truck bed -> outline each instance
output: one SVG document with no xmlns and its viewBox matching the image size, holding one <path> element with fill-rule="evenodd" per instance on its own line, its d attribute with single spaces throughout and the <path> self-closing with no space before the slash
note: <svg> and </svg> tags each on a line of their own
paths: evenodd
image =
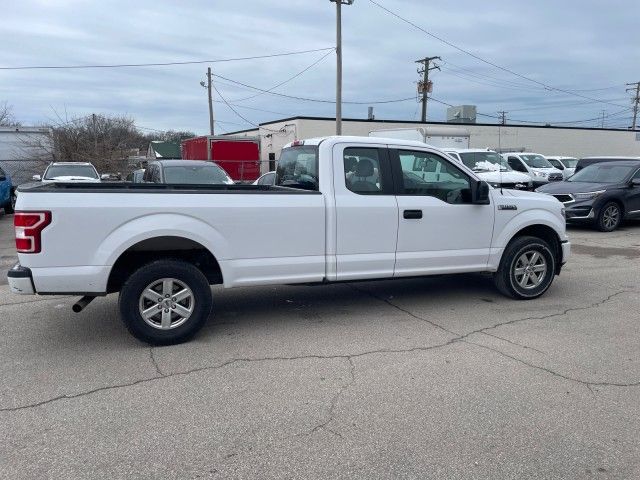
<svg viewBox="0 0 640 480">
<path fill-rule="evenodd" d="M 235 185 L 222 184 L 218 185 L 168 184 L 142 183 L 114 182 L 92 183 L 61 183 L 28 183 L 18 187 L 18 192 L 31 193 L 138 193 L 158 193 L 169 194 L 173 193 L 186 194 L 278 194 L 305 195 L 321 195 L 320 191 L 315 191 L 271 185 L 233 184 Z"/>
</svg>

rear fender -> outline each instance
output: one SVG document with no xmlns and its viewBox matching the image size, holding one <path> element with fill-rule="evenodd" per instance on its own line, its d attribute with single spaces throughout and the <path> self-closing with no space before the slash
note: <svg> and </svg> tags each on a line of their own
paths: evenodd
<svg viewBox="0 0 640 480">
<path fill-rule="evenodd" d="M 139 217 L 119 226 L 105 238 L 96 250 L 93 260 L 93 265 L 103 265 L 112 266 L 123 253 L 132 246 L 142 241 L 163 236 L 179 237 L 191 240 L 200 244 L 209 250 L 218 261 L 229 258 L 229 245 L 223 236 L 212 226 L 201 220 L 187 215 L 167 213 L 140 216 Z"/>
</svg>

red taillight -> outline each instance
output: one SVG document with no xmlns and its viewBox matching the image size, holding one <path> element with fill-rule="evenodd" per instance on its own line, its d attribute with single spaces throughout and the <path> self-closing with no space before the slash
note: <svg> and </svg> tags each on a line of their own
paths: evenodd
<svg viewBox="0 0 640 480">
<path fill-rule="evenodd" d="M 14 216 L 14 222 L 16 245 L 17 253 L 41 253 L 41 233 L 43 229 L 51 223 L 51 212 L 47 211 L 41 211 L 39 212 L 16 212 Z"/>
</svg>

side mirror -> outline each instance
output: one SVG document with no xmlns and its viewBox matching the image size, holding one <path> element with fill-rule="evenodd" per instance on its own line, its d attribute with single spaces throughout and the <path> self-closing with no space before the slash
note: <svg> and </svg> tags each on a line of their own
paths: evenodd
<svg viewBox="0 0 640 480">
<path fill-rule="evenodd" d="M 472 204 L 489 204 L 489 185 L 484 181 L 476 181 L 472 183 Z"/>
<path fill-rule="evenodd" d="M 103 174 L 100 176 L 101 180 L 109 180 L 110 178 L 110 174 Z"/>
<path fill-rule="evenodd" d="M 42 179 L 40 175 L 33 175 L 32 178 L 33 181 L 41 181 Z"/>
<path fill-rule="evenodd" d="M 636 187 L 640 186 L 640 178 L 633 178 L 631 182 L 631 185 L 635 187 Z"/>
</svg>

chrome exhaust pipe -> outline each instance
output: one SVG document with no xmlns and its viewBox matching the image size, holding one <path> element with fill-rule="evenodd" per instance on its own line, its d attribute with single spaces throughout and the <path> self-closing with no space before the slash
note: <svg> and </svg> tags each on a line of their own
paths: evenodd
<svg viewBox="0 0 640 480">
<path fill-rule="evenodd" d="M 77 313 L 81 312 L 84 308 L 96 298 L 95 296 L 84 296 L 76 302 L 72 307 L 72 311 L 76 313 Z"/>
</svg>

